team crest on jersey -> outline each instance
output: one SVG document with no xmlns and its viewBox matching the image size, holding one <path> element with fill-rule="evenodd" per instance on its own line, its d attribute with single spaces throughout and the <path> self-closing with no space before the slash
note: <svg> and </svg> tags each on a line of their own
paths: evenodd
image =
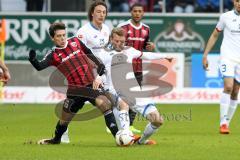
<svg viewBox="0 0 240 160">
<path fill-rule="evenodd" d="M 94 35 L 94 38 L 97 38 L 97 35 Z"/>
<path fill-rule="evenodd" d="M 130 34 L 132 33 L 130 29 L 127 33 Z"/>
<path fill-rule="evenodd" d="M 77 43 L 75 42 L 71 42 L 70 44 L 72 45 L 70 46 L 77 47 Z"/>
<path fill-rule="evenodd" d="M 144 36 L 147 35 L 147 31 L 143 29 L 142 32 L 143 37 Z"/>
<path fill-rule="evenodd" d="M 83 37 L 83 35 L 79 34 L 78 37 L 80 39 L 84 38 Z"/>
</svg>

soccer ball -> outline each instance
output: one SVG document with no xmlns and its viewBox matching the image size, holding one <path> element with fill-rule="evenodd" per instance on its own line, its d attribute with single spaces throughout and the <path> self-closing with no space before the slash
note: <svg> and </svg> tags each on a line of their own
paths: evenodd
<svg viewBox="0 0 240 160">
<path fill-rule="evenodd" d="M 134 142 L 134 137 L 133 133 L 129 130 L 119 130 L 116 135 L 115 138 L 116 142 L 118 146 L 129 146 L 133 144 Z"/>
</svg>

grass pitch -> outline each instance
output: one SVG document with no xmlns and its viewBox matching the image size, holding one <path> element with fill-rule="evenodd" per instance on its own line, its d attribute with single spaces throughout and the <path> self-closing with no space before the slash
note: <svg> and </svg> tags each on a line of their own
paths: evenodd
<svg viewBox="0 0 240 160">
<path fill-rule="evenodd" d="M 164 124 L 152 138 L 156 140 L 158 144 L 154 146 L 144 146 L 116 147 L 113 137 L 105 132 L 105 126 L 103 117 L 99 117 L 95 119 L 87 121 L 75 121 L 69 125 L 71 144 L 51 145 L 45 146 L 35 144 L 39 139 L 52 137 L 55 127 L 57 119 L 54 113 L 54 105 L 34 105 L 36 104 L 16 105 L 8 104 L 6 105 L 0 105 L 0 160 L 65 160 L 63 159 L 72 160 L 137 160 L 185 160 L 208 159 L 215 160 L 239 159 L 240 155 L 240 126 L 239 109 L 235 114 L 230 127 L 232 133 L 228 135 L 221 135 L 218 133 L 219 129 L 219 109 L 218 105 L 195 105 L 191 104 L 181 105 L 159 105 L 158 108 L 164 116 L 165 120 Z M 147 121 L 138 116 L 135 121 L 135 126 L 143 131 Z M 81 112 L 91 109 L 90 105 L 84 108 Z"/>
</svg>

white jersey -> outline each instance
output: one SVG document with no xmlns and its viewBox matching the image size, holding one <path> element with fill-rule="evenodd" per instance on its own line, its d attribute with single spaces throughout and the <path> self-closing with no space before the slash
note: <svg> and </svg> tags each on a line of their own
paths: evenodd
<svg viewBox="0 0 240 160">
<path fill-rule="evenodd" d="M 228 59 L 234 61 L 238 61 L 236 62 L 240 63 L 240 17 L 238 13 L 234 10 L 230 11 L 229 11 L 221 15 L 218 23 L 216 27 L 217 31 L 223 31 L 224 36 L 223 39 L 221 46 L 220 53 L 221 59 Z"/>
<path fill-rule="evenodd" d="M 116 92 L 113 86 L 112 79 L 111 71 L 113 56 L 120 56 L 125 55 L 127 58 L 127 62 L 125 63 L 132 63 L 132 59 L 136 58 L 141 57 L 142 54 L 143 53 L 131 47 L 125 47 L 124 51 L 118 52 L 114 50 L 108 50 L 110 51 L 103 49 L 101 53 L 100 51 L 99 57 L 102 61 L 106 68 L 106 79 L 104 83 L 104 88 L 105 90 L 109 90 L 111 93 L 115 95 L 116 93 Z M 123 63 L 119 61 L 118 63 L 121 64 Z M 113 65 L 118 65 L 116 64 L 115 64 Z"/>
<path fill-rule="evenodd" d="M 105 65 L 106 69 L 106 80 L 104 85 L 104 89 L 109 91 L 111 94 L 115 95 L 116 101 L 118 98 L 122 99 L 117 95 L 119 94 L 119 90 L 116 91 L 113 84 L 112 80 L 112 76 L 111 72 L 112 68 L 118 67 L 119 65 L 121 71 L 124 69 L 123 66 L 126 66 L 127 63 L 132 63 L 132 59 L 141 57 L 143 59 L 153 60 L 154 59 L 160 59 L 166 57 L 166 55 L 160 54 L 159 53 L 143 52 L 139 51 L 132 47 L 125 47 L 123 51 L 119 52 L 118 52 L 114 50 L 110 50 L 108 51 L 104 49 L 100 53 L 100 57 L 99 57 Z M 140 98 L 136 98 L 136 104 L 130 105 L 130 108 L 134 111 L 139 113 L 145 117 L 150 113 L 158 110 L 156 108 L 155 106 L 152 102 L 151 98 L 143 98 L 145 99 Z M 127 95 L 121 95 L 121 90 L 120 92 L 120 96 L 124 96 L 126 98 Z M 124 57 L 126 58 L 124 61 Z M 136 85 L 138 85 L 137 83 L 136 81 Z M 118 121 L 118 117 L 116 120 Z M 132 65 L 129 66 L 132 67 Z M 123 85 L 125 84 L 120 84 Z"/>
<path fill-rule="evenodd" d="M 81 27 L 77 32 L 76 38 L 77 37 L 90 49 L 91 49 L 94 54 L 94 55 L 98 57 L 98 52 L 107 44 L 109 40 L 110 30 L 107 25 L 103 24 L 102 25 L 102 29 L 100 30 L 96 28 L 96 27 L 91 24 L 93 23 L 88 22 L 88 23 Z"/>
<path fill-rule="evenodd" d="M 111 68 L 114 67 L 122 66 L 128 63 L 132 63 L 132 60 L 135 58 L 140 58 L 150 60 L 165 58 L 166 56 L 167 55 L 156 53 L 146 52 L 142 52 L 132 47 L 126 46 L 125 47 L 122 52 L 120 52 L 113 50 L 109 50 L 109 51 L 104 49 L 100 52 L 99 57 L 105 66 L 106 68 L 106 80 L 104 85 L 104 89 L 109 90 L 112 94 L 116 94 L 116 92 L 113 85 L 112 80 Z M 115 60 L 113 62 L 113 57 L 116 56 Z M 124 60 L 123 56 L 126 57 L 126 60 Z M 132 66 L 131 64 L 130 66 Z"/>
</svg>

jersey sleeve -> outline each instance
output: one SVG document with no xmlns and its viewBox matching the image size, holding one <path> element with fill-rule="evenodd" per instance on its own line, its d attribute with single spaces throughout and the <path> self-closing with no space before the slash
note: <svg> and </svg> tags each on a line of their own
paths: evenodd
<svg viewBox="0 0 240 160">
<path fill-rule="evenodd" d="M 148 52 L 142 52 L 142 57 L 141 55 L 142 59 L 149 60 L 153 60 L 158 59 L 167 58 L 167 55 L 165 54 L 160 53 Z"/>
<path fill-rule="evenodd" d="M 48 52 L 47 53 L 44 58 L 40 61 L 39 62 L 36 58 L 34 59 L 29 59 L 30 63 L 32 64 L 35 69 L 39 71 L 44 69 L 52 65 L 53 63 L 53 57 L 52 50 Z"/>
<path fill-rule="evenodd" d="M 84 52 L 90 60 L 92 60 L 98 67 L 97 71 L 100 76 L 103 74 L 104 74 L 105 70 L 105 66 L 104 65 L 99 59 L 95 57 L 91 50 L 82 42 L 80 40 L 80 43 Z"/>
<path fill-rule="evenodd" d="M 223 13 L 220 17 L 218 22 L 216 26 L 216 30 L 219 32 L 221 32 L 225 27 L 225 17 Z"/>
<path fill-rule="evenodd" d="M 137 58 L 141 58 L 142 56 L 142 52 L 138 50 L 134 49 L 136 48 L 130 47 L 126 50 L 127 54 L 125 54 L 129 57 L 128 58 L 132 59 Z"/>
<path fill-rule="evenodd" d="M 87 36 L 86 31 L 87 33 L 86 29 L 85 31 L 83 27 L 79 29 L 76 34 L 76 38 L 77 36 L 79 40 L 80 39 L 86 46 L 87 44 Z"/>
</svg>

